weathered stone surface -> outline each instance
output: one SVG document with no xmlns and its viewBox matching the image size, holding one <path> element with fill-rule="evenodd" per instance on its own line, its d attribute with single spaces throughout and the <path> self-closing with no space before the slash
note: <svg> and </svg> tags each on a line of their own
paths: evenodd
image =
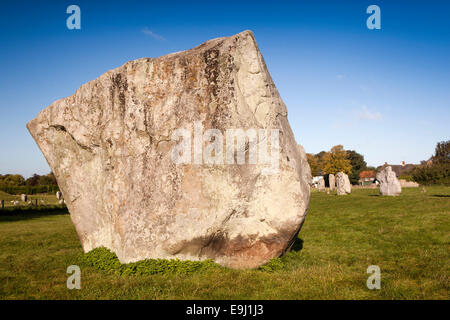
<svg viewBox="0 0 450 320">
<path fill-rule="evenodd" d="M 302 145 L 298 144 L 298 149 L 300 156 L 300 164 L 301 170 L 300 170 L 303 175 L 303 176 L 302 180 L 307 182 L 310 187 L 312 184 L 312 176 L 311 171 L 304 148 Z"/>
<path fill-rule="evenodd" d="M 348 175 L 342 172 L 338 172 L 336 176 L 337 194 L 339 195 L 343 195 L 350 194 L 351 192 L 351 185 L 349 180 Z"/>
<path fill-rule="evenodd" d="M 318 181 L 317 185 L 317 189 L 320 190 L 326 189 L 325 188 L 325 180 L 323 176 L 321 176 Z"/>
<path fill-rule="evenodd" d="M 251 32 L 246 31 L 234 36 L 211 40 L 193 49 L 157 58 L 144 58 L 129 62 L 85 84 L 72 96 L 56 101 L 26 125 L 39 146 L 56 177 L 85 252 L 102 245 L 114 251 L 123 263 L 149 258 L 212 259 L 223 265 L 238 268 L 256 267 L 285 252 L 294 241 L 304 220 L 308 206 L 310 193 L 308 182 L 309 172 L 305 154 L 297 146 L 287 119 L 287 110 L 271 78 Z M 252 164 L 247 161 L 243 164 L 195 164 L 196 160 L 203 160 L 196 147 L 208 144 L 194 138 L 194 163 L 175 164 L 172 152 L 181 142 L 173 136 L 177 129 L 198 130 L 199 123 L 204 129 L 217 129 L 224 134 L 227 129 L 279 129 L 279 159 L 273 171 L 268 170 L 267 164 Z M 256 147 L 270 141 L 269 153 L 276 141 L 259 137 Z M 248 143 L 243 149 L 247 150 L 256 145 Z M 182 142 L 189 142 L 189 134 Z"/>
<path fill-rule="evenodd" d="M 377 173 L 376 178 L 380 183 L 380 195 L 396 196 L 400 194 L 401 194 L 401 186 L 399 181 L 396 176 L 395 172 L 393 171 L 392 170 L 391 166 L 388 166 L 383 169 Z"/>
<path fill-rule="evenodd" d="M 329 174 L 328 178 L 329 182 L 329 186 L 330 190 L 334 190 L 336 187 L 336 182 L 334 174 Z"/>
</svg>

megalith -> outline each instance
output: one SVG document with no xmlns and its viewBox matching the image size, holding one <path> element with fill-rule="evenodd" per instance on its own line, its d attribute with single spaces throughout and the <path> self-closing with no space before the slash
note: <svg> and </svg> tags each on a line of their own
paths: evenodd
<svg viewBox="0 0 450 320">
<path fill-rule="evenodd" d="M 351 185 L 349 180 L 348 175 L 342 172 L 338 172 L 336 176 L 337 194 L 339 195 L 343 195 L 350 194 L 351 192 Z"/>
<path fill-rule="evenodd" d="M 212 259 L 222 265 L 234 268 L 254 268 L 286 252 L 294 241 L 306 216 L 310 195 L 309 183 L 310 173 L 304 150 L 297 146 L 287 118 L 287 110 L 268 71 L 252 32 L 246 31 L 233 36 L 210 40 L 193 49 L 156 58 L 144 58 L 128 62 L 81 86 L 72 96 L 58 100 L 42 111 L 26 125 L 55 175 L 83 248 L 86 252 L 97 247 L 105 247 L 115 252 L 122 263 L 154 258 L 201 260 Z"/>
<path fill-rule="evenodd" d="M 399 181 L 396 176 L 395 172 L 393 171 L 392 170 L 391 166 L 387 166 L 377 173 L 376 178 L 379 181 L 380 185 L 380 195 L 395 196 L 400 195 L 402 190 L 401 185 Z"/>
</svg>

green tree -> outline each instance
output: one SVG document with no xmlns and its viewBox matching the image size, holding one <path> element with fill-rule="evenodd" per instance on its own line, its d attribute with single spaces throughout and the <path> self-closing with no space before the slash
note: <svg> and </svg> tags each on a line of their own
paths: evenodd
<svg viewBox="0 0 450 320">
<path fill-rule="evenodd" d="M 367 164 L 364 159 L 364 156 L 360 154 L 353 150 L 347 150 L 348 160 L 349 158 L 352 168 L 351 172 L 349 176 L 349 179 L 352 184 L 358 184 L 359 178 L 360 173 L 365 170 L 367 169 Z"/>
<path fill-rule="evenodd" d="M 431 185 L 432 184 L 450 185 L 450 140 L 437 143 L 435 150 L 435 154 L 433 156 L 431 165 L 424 163 L 420 166 L 414 169 L 411 174 L 413 180 L 421 184 Z"/>
<path fill-rule="evenodd" d="M 26 185 L 29 186 L 35 186 L 39 185 L 40 175 L 39 175 L 35 173 L 32 177 L 28 178 L 26 181 Z"/>
<path fill-rule="evenodd" d="M 342 145 L 338 145 L 333 147 L 332 147 L 330 151 L 323 155 L 322 159 L 322 163 L 323 173 L 331 174 L 335 174 L 341 171 L 347 174 L 350 174 L 352 170 L 352 167 L 346 151 L 344 149 Z"/>
<path fill-rule="evenodd" d="M 446 140 L 448 141 L 444 141 L 437 143 L 435 150 L 435 154 L 432 158 L 433 162 L 436 163 L 450 163 L 450 140 Z"/>
<path fill-rule="evenodd" d="M 22 175 L 16 174 L 7 174 L 5 175 L 0 175 L 0 185 L 7 186 L 21 186 L 25 185 L 25 180 Z"/>
</svg>

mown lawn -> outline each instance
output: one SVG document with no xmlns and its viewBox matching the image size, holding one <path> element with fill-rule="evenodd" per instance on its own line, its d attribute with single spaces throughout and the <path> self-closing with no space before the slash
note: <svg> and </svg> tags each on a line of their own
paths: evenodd
<svg viewBox="0 0 450 320">
<path fill-rule="evenodd" d="M 82 266 L 81 290 L 68 290 L 66 286 L 66 267 L 78 263 L 81 247 L 69 216 L 53 210 L 49 216 L 42 212 L 32 213 L 22 213 L 15 216 L 0 216 L 0 299 L 7 299 L 449 299 L 450 267 L 450 187 L 427 187 L 427 192 L 422 194 L 420 188 L 405 189 L 400 197 L 380 197 L 377 190 L 364 189 L 356 190 L 349 196 L 313 192 L 308 216 L 300 234 L 296 249 L 281 259 L 284 267 L 273 272 L 258 270 L 233 270 L 221 268 L 186 275 L 174 274 L 160 274 L 148 276 L 117 276 L 90 267 Z M 367 275 L 366 270 L 369 265 L 378 265 L 381 270 L 381 290 L 368 290 L 366 286 Z"/>
</svg>

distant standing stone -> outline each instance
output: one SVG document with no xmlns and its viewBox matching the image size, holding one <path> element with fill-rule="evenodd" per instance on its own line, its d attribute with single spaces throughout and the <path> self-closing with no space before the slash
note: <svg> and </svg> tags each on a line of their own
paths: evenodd
<svg viewBox="0 0 450 320">
<path fill-rule="evenodd" d="M 1 207 L 3 211 L 4 208 L 4 200 L 1 200 Z"/>
<path fill-rule="evenodd" d="M 27 195 L 25 194 L 21 194 L 21 201 L 26 202 L 27 200 Z"/>
<path fill-rule="evenodd" d="M 57 191 L 56 194 L 57 199 L 60 200 L 61 200 L 62 196 L 62 192 L 61 191 Z"/>
<path fill-rule="evenodd" d="M 330 190 L 334 190 L 336 186 L 336 183 L 334 174 L 329 174 L 329 178 L 328 176 L 329 182 L 329 186 Z"/>
<path fill-rule="evenodd" d="M 391 166 L 387 166 L 379 172 L 377 173 L 376 178 L 380 183 L 380 195 L 396 196 L 401 194 L 401 186 L 399 181 L 396 176 L 395 172 L 393 171 L 392 170 Z"/>
<path fill-rule="evenodd" d="M 318 185 L 317 187 L 320 192 L 322 190 L 325 189 L 325 181 L 323 177 L 320 177 L 319 181 L 318 179 Z"/>
<path fill-rule="evenodd" d="M 336 176 L 337 192 L 338 195 L 343 195 L 350 194 L 351 192 L 351 187 L 348 175 L 342 172 L 338 172 Z"/>
</svg>

